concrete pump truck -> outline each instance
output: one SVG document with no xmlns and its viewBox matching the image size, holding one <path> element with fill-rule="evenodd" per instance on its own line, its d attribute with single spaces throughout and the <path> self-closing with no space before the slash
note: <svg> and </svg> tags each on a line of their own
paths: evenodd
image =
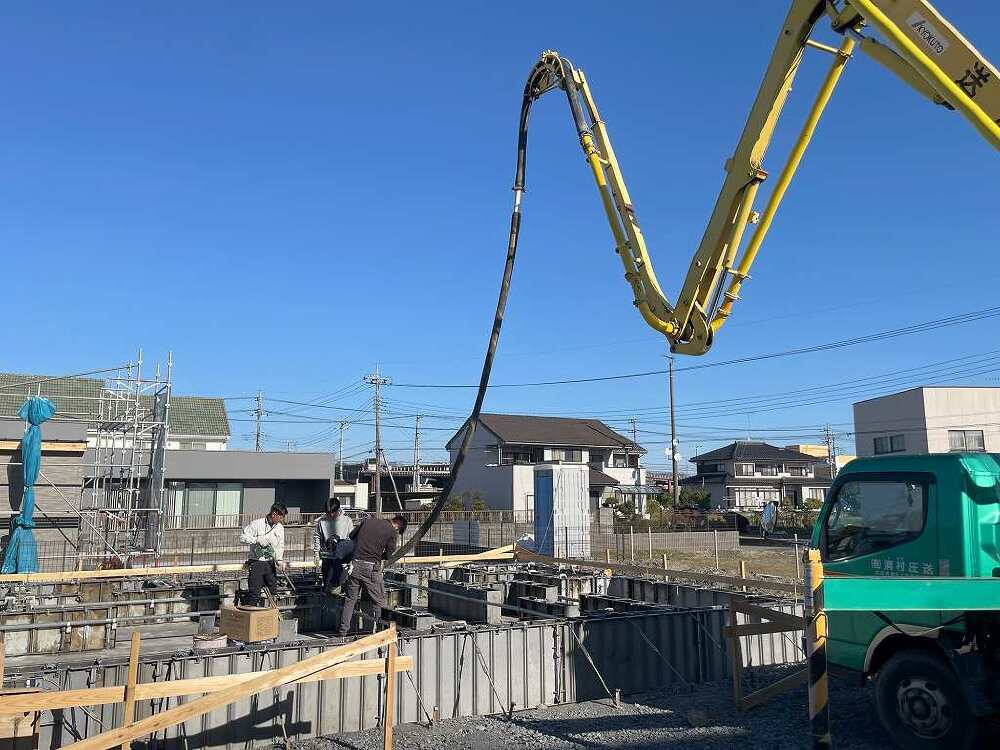
<svg viewBox="0 0 1000 750">
<path fill-rule="evenodd" d="M 812 538 L 829 585 L 827 658 L 832 668 L 872 682 L 878 717 L 892 742 L 904 750 L 965 750 L 986 734 L 1000 743 L 995 722 L 1000 716 L 1000 456 L 984 453 L 936 454 L 854 460 L 839 473 L 826 498 Z M 658 281 L 620 168 L 584 73 L 557 52 L 545 52 L 529 74 L 522 110 L 511 236 L 516 240 L 523 190 L 528 108 L 549 90 L 561 89 L 566 94 L 584 156 L 594 177 L 635 304 L 646 323 L 664 335 L 674 353 L 705 354 L 729 316 L 846 63 L 859 49 L 936 105 L 961 113 L 991 145 L 1000 149 L 1000 73 L 929 3 L 922 0 L 794 0 L 782 25 L 760 87 L 733 155 L 726 162 L 723 186 L 677 298 L 670 302 Z M 799 135 L 761 212 L 753 207 L 758 190 L 765 181 L 764 157 L 804 53 L 811 49 L 830 56 L 832 62 Z M 840 39 L 836 46 L 813 40 L 813 32 L 825 20 Z M 740 254 L 747 227 L 755 227 Z"/>
</svg>

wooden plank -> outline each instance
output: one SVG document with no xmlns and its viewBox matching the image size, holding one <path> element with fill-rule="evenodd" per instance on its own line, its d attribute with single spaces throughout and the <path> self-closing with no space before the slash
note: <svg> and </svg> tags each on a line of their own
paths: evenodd
<svg viewBox="0 0 1000 750">
<path fill-rule="evenodd" d="M 440 564 L 440 558 L 435 558 L 439 563 L 441 568 L 451 569 L 459 566 L 466 562 L 473 562 L 482 560 L 493 561 L 500 561 L 504 560 L 513 561 L 513 552 L 514 544 L 504 547 L 498 548 L 479 553 L 471 556 L 471 559 L 456 560 L 455 557 L 460 557 L 464 558 L 469 556 L 451 556 L 451 559 L 446 558 L 446 562 Z"/>
<path fill-rule="evenodd" d="M 97 579 L 119 579 L 192 574 L 242 572 L 245 568 L 243 563 L 151 567 L 128 569 L 84 570 L 43 573 L 15 574 L 0 574 L 0 583 L 69 583 Z M 476 554 L 464 555 L 409 557 L 402 558 L 393 564 L 421 564 L 443 562 L 466 562 L 480 560 L 490 560 L 513 559 L 514 544 Z M 290 569 L 309 569 L 315 567 L 315 561 L 293 562 L 288 563 Z"/>
<path fill-rule="evenodd" d="M 758 618 L 776 623 L 788 625 L 790 629 L 804 629 L 806 625 L 806 621 L 802 618 L 798 616 L 741 601 L 733 604 L 732 608 Z"/>
<path fill-rule="evenodd" d="M 393 729 L 395 714 L 395 665 L 397 653 L 397 643 L 389 643 L 387 656 L 385 662 L 385 713 L 383 725 L 383 750 L 392 750 L 393 742 Z"/>
<path fill-rule="evenodd" d="M 742 675 L 743 668 L 741 644 L 739 638 L 731 638 L 729 642 L 729 653 L 731 665 L 732 687 L 734 704 L 738 710 L 743 710 L 743 698 Z M 731 609 L 729 615 L 730 621 L 734 626 L 737 622 L 737 610 Z"/>
<path fill-rule="evenodd" d="M 122 726 L 127 727 L 134 721 L 136 684 L 138 680 L 140 645 L 140 631 L 134 630 L 131 635 L 129 662 L 126 685 L 124 691 L 124 707 Z M 130 742 L 126 742 L 121 745 L 121 750 L 129 750 Z"/>
<path fill-rule="evenodd" d="M 54 441 L 41 441 L 41 451 L 44 453 L 82 453 L 86 451 L 87 447 L 87 442 Z M 19 449 L 21 444 L 21 440 L 0 440 L 0 451 L 15 451 Z"/>
<path fill-rule="evenodd" d="M 209 573 L 239 572 L 245 569 L 244 563 L 232 563 L 230 564 L 205 564 L 201 565 L 152 567 L 128 569 L 80 570 L 46 573 L 12 574 L 0 574 L 0 583 L 71 583 L 85 580 L 147 577 Z M 315 562 L 289 562 L 289 567 L 293 569 L 315 568 Z"/>
<path fill-rule="evenodd" d="M 756 635 L 779 633 L 801 629 L 799 625 L 793 625 L 785 623 L 769 622 L 763 622 L 761 623 L 755 623 L 739 624 L 732 626 L 727 626 L 723 628 L 723 635 L 728 638 Z"/>
<path fill-rule="evenodd" d="M 315 673 L 359 654 L 397 641 L 396 627 L 392 625 L 388 629 L 356 641 L 318 654 L 282 668 L 274 670 L 248 681 L 228 687 L 166 711 L 162 711 L 126 727 L 118 728 L 72 744 L 64 746 L 67 750 L 106 750 L 165 728 L 186 722 L 251 695 L 289 683 Z"/>
<path fill-rule="evenodd" d="M 94 705 L 123 702 L 125 689 L 119 686 L 114 687 L 60 691 L 36 692 L 27 695 L 22 692 L 8 695 L 0 693 L 0 716 L 23 713 L 29 711 L 56 710 Z M 213 693 L 238 683 L 245 683 L 271 671 L 261 671 L 248 673 L 140 684 L 136 686 L 135 698 L 137 702 L 147 700 L 169 698 L 198 694 Z M 385 666 L 382 660 L 368 659 L 337 664 L 288 684 L 299 684 L 328 680 L 377 675 L 384 672 Z M 397 672 L 411 671 L 413 667 L 413 658 L 409 656 L 397 656 L 395 668 Z"/>
<path fill-rule="evenodd" d="M 515 546 L 513 544 L 479 553 L 459 555 L 446 555 L 407 557 L 401 558 L 393 563 L 394 565 L 407 564 L 443 564 L 467 562 L 482 560 L 500 560 L 504 559 L 513 560 Z"/>
<path fill-rule="evenodd" d="M 651 576 L 661 576 L 666 575 L 672 578 L 720 583 L 738 587 L 746 586 L 763 590 L 796 593 L 798 589 L 795 585 L 771 581 L 707 574 L 696 571 L 686 571 L 624 563 L 611 563 L 596 561 L 549 557 L 540 555 L 532 551 L 517 547 L 515 551 L 515 558 L 521 560 L 571 565 L 582 567 L 605 568 L 623 572 L 635 572 Z"/>
<path fill-rule="evenodd" d="M 742 709 L 747 710 L 765 703 L 775 696 L 806 684 L 809 678 L 808 669 L 801 669 L 766 687 L 744 697 L 742 703 Z"/>
</svg>

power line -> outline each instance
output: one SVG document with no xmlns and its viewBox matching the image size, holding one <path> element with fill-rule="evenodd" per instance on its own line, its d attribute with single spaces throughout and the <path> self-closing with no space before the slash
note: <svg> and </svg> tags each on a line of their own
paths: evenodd
<svg viewBox="0 0 1000 750">
<path fill-rule="evenodd" d="M 834 350 L 913 334 L 968 323 L 1000 316 L 1000 305 L 933 320 L 823 344 L 743 357 L 717 362 L 701 363 L 675 369 L 676 373 L 722 367 Z M 580 378 L 530 382 L 490 384 L 487 388 L 518 388 L 575 384 L 633 379 L 666 374 L 667 370 L 660 369 L 641 372 Z M 478 388 L 478 384 L 402 383 L 395 383 L 394 388 L 452 389 Z"/>
</svg>

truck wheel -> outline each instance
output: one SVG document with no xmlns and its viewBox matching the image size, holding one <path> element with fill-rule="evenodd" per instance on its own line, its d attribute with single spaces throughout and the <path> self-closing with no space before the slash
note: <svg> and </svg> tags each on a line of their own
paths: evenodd
<svg viewBox="0 0 1000 750">
<path fill-rule="evenodd" d="M 875 685 L 875 699 L 877 712 L 881 725 L 894 744 L 903 750 L 934 750 L 940 748 L 951 750 L 969 750 L 975 744 L 978 734 L 978 722 L 969 709 L 957 677 L 954 672 L 943 658 L 922 650 L 904 650 L 892 656 L 878 672 Z"/>
</svg>

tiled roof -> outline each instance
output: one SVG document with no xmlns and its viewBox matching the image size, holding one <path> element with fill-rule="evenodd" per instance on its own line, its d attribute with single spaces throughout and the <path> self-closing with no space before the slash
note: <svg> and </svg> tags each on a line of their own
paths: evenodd
<svg viewBox="0 0 1000 750">
<path fill-rule="evenodd" d="M 542 416 L 495 414 L 482 413 L 479 421 L 505 444 L 544 445 L 577 447 L 624 448 L 637 449 L 644 452 L 641 447 L 616 432 L 599 420 Z M 463 427 L 449 442 L 449 448 L 462 431 Z"/>
<path fill-rule="evenodd" d="M 743 461 L 788 461 L 817 462 L 817 457 L 756 441 L 737 441 L 729 445 L 691 458 L 690 461 L 697 462 L 726 461 L 730 460 Z"/>
<path fill-rule="evenodd" d="M 95 423 L 99 416 L 99 402 L 105 381 L 93 378 L 72 378 L 48 379 L 53 376 L 7 373 L 0 373 L 0 416 L 15 416 L 22 403 L 30 395 L 43 395 L 54 402 L 58 416 Z M 231 433 L 223 399 L 171 395 L 170 401 L 169 426 L 170 432 L 179 435 L 208 436 L 227 436 Z M 152 396 L 145 396 L 141 399 L 145 409 L 152 409 Z M 40 380 L 48 381 L 36 384 Z"/>
<path fill-rule="evenodd" d="M 221 436 L 230 436 L 230 428 L 225 403 L 222 399 L 191 396 L 172 396 L 170 400 L 169 415 L 168 419 L 170 432 L 177 435 Z"/>
<path fill-rule="evenodd" d="M 589 471 L 589 482 L 590 486 L 609 486 L 618 485 L 621 483 L 612 477 L 598 470 L 591 468 Z"/>
</svg>

